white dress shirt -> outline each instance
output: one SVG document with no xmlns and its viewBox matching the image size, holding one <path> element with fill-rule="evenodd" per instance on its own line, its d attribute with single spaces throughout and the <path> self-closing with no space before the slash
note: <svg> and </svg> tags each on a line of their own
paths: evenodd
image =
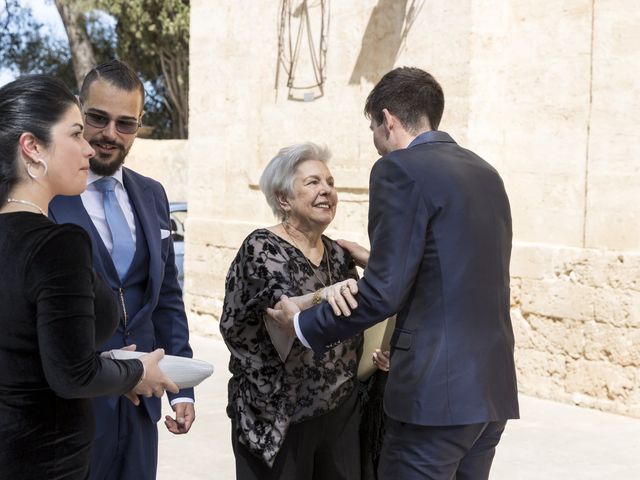
<svg viewBox="0 0 640 480">
<path fill-rule="evenodd" d="M 298 312 L 294 315 L 293 322 L 296 335 L 302 344 L 307 348 L 311 348 L 310 344 L 308 342 L 302 333 L 302 332 L 299 325 L 299 316 L 300 312 Z"/>
</svg>

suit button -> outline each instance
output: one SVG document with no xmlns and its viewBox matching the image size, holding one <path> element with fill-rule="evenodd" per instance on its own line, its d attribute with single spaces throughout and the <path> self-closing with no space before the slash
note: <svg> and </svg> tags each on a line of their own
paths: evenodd
<svg viewBox="0 0 640 480">
<path fill-rule="evenodd" d="M 132 336 L 131 335 L 131 333 L 132 332 L 129 331 L 125 332 L 125 335 L 128 337 Z"/>
</svg>

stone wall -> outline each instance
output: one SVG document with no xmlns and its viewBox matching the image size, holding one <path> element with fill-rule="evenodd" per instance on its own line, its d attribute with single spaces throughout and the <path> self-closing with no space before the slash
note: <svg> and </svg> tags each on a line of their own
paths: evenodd
<svg viewBox="0 0 640 480">
<path fill-rule="evenodd" d="M 126 166 L 141 174 L 157 180 L 164 186 L 170 201 L 185 201 L 187 197 L 187 140 L 152 140 L 139 138 L 136 139 L 126 160 Z"/>
<path fill-rule="evenodd" d="M 305 91 L 289 92 L 281 75 L 276 89 L 279 2 L 256 2 L 252 0 L 192 1 L 191 21 L 190 122 L 188 185 L 190 208 L 188 223 L 186 298 L 194 330 L 216 333 L 227 268 L 244 237 L 255 228 L 275 222 L 256 184 L 263 167 L 281 146 L 305 140 L 328 144 L 334 154 L 331 166 L 341 199 L 331 235 L 366 242 L 368 169 L 377 158 L 362 108 L 367 94 L 382 74 L 398 65 L 415 65 L 432 72 L 444 87 L 447 103 L 441 128 L 494 165 L 502 174 L 510 196 L 514 221 L 513 284 L 513 314 L 521 392 L 640 417 L 640 195 L 640 145 L 637 141 L 640 105 L 640 11 L 631 0 L 571 0 L 534 2 L 522 0 L 452 0 L 444 3 L 415 0 L 360 0 L 331 2 L 324 91 L 309 88 L 313 101 L 298 101 Z M 297 75 L 307 79 L 309 62 L 302 57 Z M 319 11 L 312 9 L 312 21 L 317 23 Z"/>
<path fill-rule="evenodd" d="M 640 262 L 640 254 L 565 247 L 554 247 L 516 243 L 512 260 L 512 319 L 517 342 L 516 357 L 520 389 L 523 393 L 640 417 Z"/>
</svg>

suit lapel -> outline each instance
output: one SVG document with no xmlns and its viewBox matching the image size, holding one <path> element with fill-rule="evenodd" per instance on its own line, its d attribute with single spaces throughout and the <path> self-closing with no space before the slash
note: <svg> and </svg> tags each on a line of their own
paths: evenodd
<svg viewBox="0 0 640 480">
<path fill-rule="evenodd" d="M 155 203 L 154 198 L 146 183 L 142 181 L 127 168 L 123 168 L 123 183 L 143 231 L 149 253 L 149 265 L 148 280 L 145 295 L 145 306 L 140 310 L 143 311 L 151 297 L 151 293 L 157 289 L 156 282 L 161 278 L 160 239 L 160 226 L 155 209 Z"/>
</svg>

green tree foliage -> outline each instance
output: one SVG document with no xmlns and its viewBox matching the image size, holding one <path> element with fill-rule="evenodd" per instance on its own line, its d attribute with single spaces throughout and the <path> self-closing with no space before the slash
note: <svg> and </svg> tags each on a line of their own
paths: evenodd
<svg viewBox="0 0 640 480">
<path fill-rule="evenodd" d="M 4 0 L 4 8 L 0 9 L 0 67 L 9 69 L 17 75 L 36 73 L 48 74 L 61 78 L 71 87 L 75 87 L 74 72 L 71 64 L 68 46 L 65 41 L 52 39 L 48 37 L 44 26 L 36 20 L 28 7 L 21 6 L 19 0 Z"/>
<path fill-rule="evenodd" d="M 172 138 L 186 138 L 188 133 L 188 99 L 189 31 L 189 0 L 96 0 L 97 7 L 111 14 L 116 20 L 117 51 L 121 58 L 133 65 L 150 84 L 150 95 L 145 122 L 153 124 L 156 130 L 168 133 Z"/>
<path fill-rule="evenodd" d="M 143 122 L 152 128 L 147 129 L 147 135 L 154 138 L 186 138 L 188 133 L 189 0 L 66 0 L 77 2 L 85 12 L 83 28 L 87 30 L 98 63 L 117 56 L 126 61 L 136 70 L 144 81 L 147 92 L 146 112 Z M 36 21 L 30 9 L 21 5 L 19 0 L 4 0 L 5 10 L 0 3 L 0 68 L 8 68 L 18 74 L 35 73 L 45 73 L 61 77 L 73 91 L 77 90 L 68 42 L 51 38 L 44 27 Z M 115 31 L 112 22 L 105 22 L 105 14 L 115 19 Z"/>
</svg>

